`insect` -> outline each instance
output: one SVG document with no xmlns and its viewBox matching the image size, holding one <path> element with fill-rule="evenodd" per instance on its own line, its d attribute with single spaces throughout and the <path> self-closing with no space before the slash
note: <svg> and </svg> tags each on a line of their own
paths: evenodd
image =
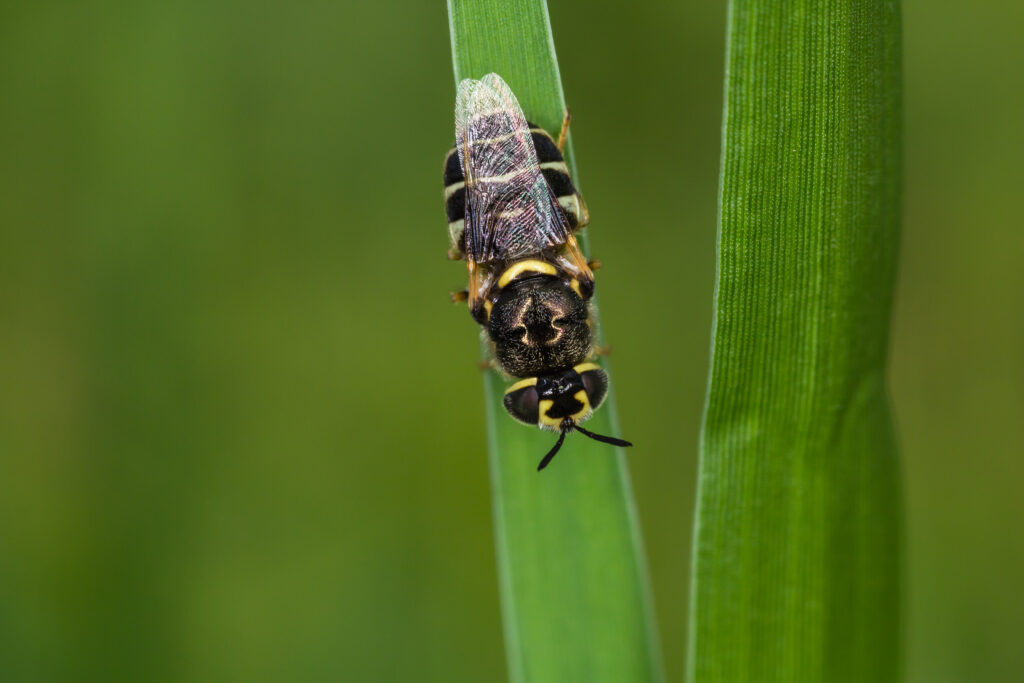
<svg viewBox="0 0 1024 683">
<path fill-rule="evenodd" d="M 594 289 L 593 265 L 583 256 L 574 233 L 589 223 L 587 210 L 571 179 L 562 154 L 569 121 L 567 112 L 557 143 L 544 129 L 528 123 L 510 87 L 494 72 L 479 80 L 467 79 L 459 83 L 455 112 L 455 145 L 445 158 L 444 177 L 446 207 L 451 245 L 448 258 L 465 260 L 468 273 L 468 289 L 453 295 L 453 301 L 467 301 L 472 318 L 484 328 L 497 366 L 516 380 L 504 393 L 504 407 L 515 420 L 559 433 L 558 441 L 539 463 L 538 470 L 545 468 L 561 447 L 567 434 L 574 430 L 600 442 L 630 447 L 627 441 L 590 432 L 581 426 L 601 405 L 609 389 L 607 375 L 596 363 L 590 302 Z"/>
</svg>

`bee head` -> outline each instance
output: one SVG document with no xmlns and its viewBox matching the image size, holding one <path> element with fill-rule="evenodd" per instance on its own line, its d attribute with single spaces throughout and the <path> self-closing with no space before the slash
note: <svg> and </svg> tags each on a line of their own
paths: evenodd
<svg viewBox="0 0 1024 683">
<path fill-rule="evenodd" d="M 629 442 L 592 433 L 580 427 L 604 401 L 608 387 L 607 374 L 594 363 L 582 363 L 570 369 L 524 379 L 514 384 L 505 391 L 504 406 L 512 417 L 521 422 L 561 433 L 555 446 L 540 463 L 538 470 L 543 469 L 559 450 L 567 433 L 576 430 L 593 439 L 618 446 L 630 446 Z"/>
<path fill-rule="evenodd" d="M 563 419 L 568 418 L 578 423 L 586 420 L 601 405 L 607 392 L 608 383 L 606 373 L 594 363 L 584 363 L 570 369 L 528 378 L 515 383 L 505 392 L 504 403 L 507 411 L 518 421 L 550 430 L 559 430 Z"/>
</svg>

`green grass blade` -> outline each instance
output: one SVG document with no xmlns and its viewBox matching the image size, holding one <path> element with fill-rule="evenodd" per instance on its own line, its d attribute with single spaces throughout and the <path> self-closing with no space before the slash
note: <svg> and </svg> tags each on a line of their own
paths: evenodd
<svg viewBox="0 0 1024 683">
<path fill-rule="evenodd" d="M 732 0 L 729 23 L 717 283 L 711 369 L 701 446 L 691 611 L 689 677 L 692 683 L 799 681 L 895 681 L 900 675 L 899 619 L 900 527 L 898 468 L 885 383 L 888 329 L 898 240 L 901 99 L 899 5 L 889 0 L 823 3 L 806 0 Z"/>
<path fill-rule="evenodd" d="M 501 403 L 506 382 L 495 372 L 486 372 L 485 392 L 496 543 L 509 675 L 512 682 L 640 683 L 662 679 L 643 548 L 624 455 L 620 450 L 572 434 L 549 468 L 538 474 L 535 466 L 555 441 L 554 435 L 522 426 L 509 418 Z M 506 80 L 516 94 L 528 118 L 556 133 L 561 125 L 565 105 L 545 0 L 448 0 L 455 80 L 496 72 Z M 598 433 L 620 435 L 615 416 L 614 399 L 612 395 L 587 426 Z M 566 159 L 577 179 L 570 145 Z M 595 216 L 592 223 L 600 229 L 600 216 Z"/>
</svg>

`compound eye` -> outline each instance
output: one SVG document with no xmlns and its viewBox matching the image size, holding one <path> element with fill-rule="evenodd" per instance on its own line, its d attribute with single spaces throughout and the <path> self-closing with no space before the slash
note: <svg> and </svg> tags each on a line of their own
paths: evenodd
<svg viewBox="0 0 1024 683">
<path fill-rule="evenodd" d="M 577 366 L 577 370 L 581 376 L 590 405 L 591 410 L 596 411 L 600 406 L 605 398 L 608 388 L 608 381 L 606 373 L 600 367 L 589 363 L 582 366 Z"/>
<path fill-rule="evenodd" d="M 531 378 L 515 384 L 506 391 L 503 402 L 506 409 L 512 417 L 523 423 L 534 426 L 538 425 L 539 417 L 539 397 L 536 385 L 536 378 Z"/>
</svg>

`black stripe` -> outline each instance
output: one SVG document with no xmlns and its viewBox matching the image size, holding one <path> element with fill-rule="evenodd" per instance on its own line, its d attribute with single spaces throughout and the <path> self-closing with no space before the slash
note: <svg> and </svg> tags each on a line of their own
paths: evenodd
<svg viewBox="0 0 1024 683">
<path fill-rule="evenodd" d="M 579 222 L 579 218 L 574 211 L 570 210 L 565 210 L 563 206 L 563 211 L 568 221 L 571 231 L 575 231 L 577 227 Z"/>
<path fill-rule="evenodd" d="M 558 169 L 552 168 L 543 168 L 542 172 L 555 196 L 559 198 L 576 194 L 576 190 L 568 174 Z"/>
<path fill-rule="evenodd" d="M 550 136 L 545 133 L 540 133 L 534 132 L 532 136 L 538 159 L 540 163 L 563 161 L 563 157 L 557 146 Z"/>
<path fill-rule="evenodd" d="M 446 204 L 447 219 L 449 223 L 464 219 L 465 209 L 465 187 L 462 187 L 457 190 L 447 199 Z"/>
<path fill-rule="evenodd" d="M 464 179 L 462 167 L 456 150 L 454 148 L 450 150 L 446 159 L 444 173 L 444 185 L 446 187 L 456 182 L 460 182 Z"/>
</svg>

